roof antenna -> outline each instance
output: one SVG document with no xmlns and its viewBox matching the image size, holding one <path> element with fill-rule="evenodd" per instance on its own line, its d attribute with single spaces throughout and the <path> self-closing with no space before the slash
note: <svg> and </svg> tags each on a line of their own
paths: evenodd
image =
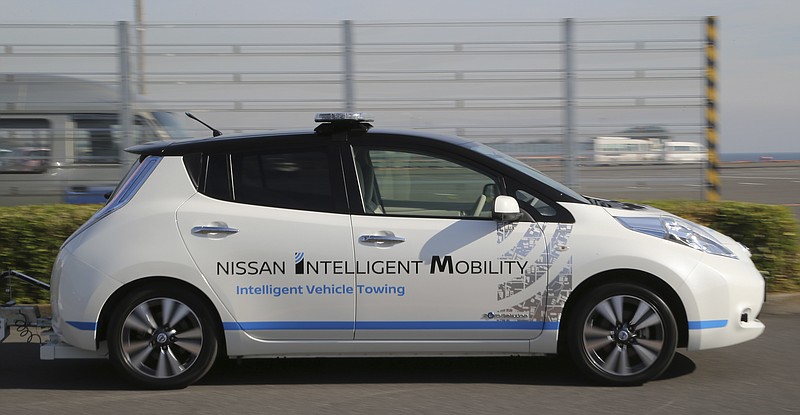
<svg viewBox="0 0 800 415">
<path fill-rule="evenodd" d="M 185 115 L 194 120 L 200 123 L 212 131 L 213 137 L 217 137 L 221 135 L 222 135 L 222 133 L 208 124 L 204 122 L 189 112 L 185 112 Z"/>
</svg>

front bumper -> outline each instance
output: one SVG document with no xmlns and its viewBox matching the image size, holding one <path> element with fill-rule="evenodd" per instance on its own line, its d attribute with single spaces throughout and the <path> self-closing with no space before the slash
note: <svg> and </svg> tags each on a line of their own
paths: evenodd
<svg viewBox="0 0 800 415">
<path fill-rule="evenodd" d="M 693 304 L 686 304 L 689 327 L 688 350 L 709 349 L 733 345 L 754 339 L 764 332 L 766 326 L 757 319 L 765 299 L 765 280 L 748 258 L 733 259 L 707 255 L 686 281 L 695 297 Z"/>
</svg>

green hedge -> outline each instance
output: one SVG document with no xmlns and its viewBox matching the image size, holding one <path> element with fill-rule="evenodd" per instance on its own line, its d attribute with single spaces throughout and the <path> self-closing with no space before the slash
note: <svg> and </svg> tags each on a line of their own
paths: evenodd
<svg viewBox="0 0 800 415">
<path fill-rule="evenodd" d="M 798 238 L 798 223 L 786 207 L 734 202 L 715 203 L 694 201 L 651 201 L 645 203 L 708 226 L 732 237 L 750 248 L 756 265 L 767 278 L 771 291 L 800 291 L 800 242 Z M 34 206 L 0 207 L 0 271 L 17 270 L 44 281 L 49 281 L 53 261 L 62 242 L 93 214 L 100 207 L 96 205 L 43 205 Z M 49 293 L 13 279 L 0 287 L 10 287 L 18 303 L 45 303 L 49 301 Z M 1 293 L 3 303 L 9 299 L 8 293 Z"/>
<path fill-rule="evenodd" d="M 95 212 L 99 209 L 99 205 L 38 205 L 28 206 L 0 207 L 0 271 L 16 270 L 38 279 L 49 282 L 52 266 L 61 244 L 68 237 Z M 36 304 L 49 302 L 49 292 L 10 278 L 5 285 L 0 281 L 0 287 L 11 288 L 18 303 Z M 3 303 L 9 299 L 7 292 L 1 292 Z"/>
</svg>

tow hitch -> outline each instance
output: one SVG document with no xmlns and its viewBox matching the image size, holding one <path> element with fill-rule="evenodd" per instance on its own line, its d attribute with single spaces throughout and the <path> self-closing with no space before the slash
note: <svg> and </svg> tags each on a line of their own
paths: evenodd
<svg viewBox="0 0 800 415">
<path fill-rule="evenodd" d="M 38 338 L 38 343 L 42 342 L 40 335 L 32 332 L 29 328 L 36 327 L 50 328 L 51 324 L 51 318 L 42 318 L 38 305 L 32 305 L 18 306 L 10 289 L 6 289 L 10 294 L 10 299 L 7 303 L 0 304 L 0 342 L 4 341 L 11 333 L 11 328 L 13 325 L 23 338 L 27 338 L 27 342 L 32 342 L 34 338 Z M 49 290 L 50 285 L 44 282 L 17 271 L 10 270 L 0 273 L 0 281 L 4 281 L 9 279 L 14 278 L 43 289 Z"/>
</svg>

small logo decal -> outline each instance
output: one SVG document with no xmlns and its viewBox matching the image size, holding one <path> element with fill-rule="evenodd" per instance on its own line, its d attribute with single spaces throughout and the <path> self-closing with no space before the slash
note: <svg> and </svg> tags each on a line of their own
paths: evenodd
<svg viewBox="0 0 800 415">
<path fill-rule="evenodd" d="M 296 275 L 303 275 L 304 273 L 305 266 L 303 265 L 305 264 L 304 257 L 304 252 L 296 252 L 295 255 L 295 271 Z"/>
</svg>

